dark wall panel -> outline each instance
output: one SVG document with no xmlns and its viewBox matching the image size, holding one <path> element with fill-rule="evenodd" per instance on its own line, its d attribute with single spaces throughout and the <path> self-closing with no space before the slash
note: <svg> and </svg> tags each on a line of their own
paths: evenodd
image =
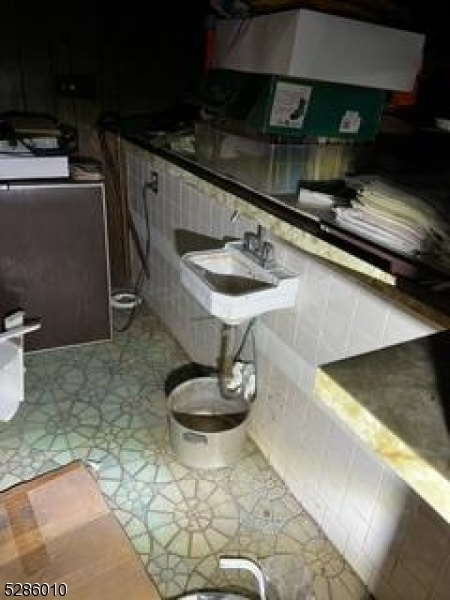
<svg viewBox="0 0 450 600">
<path fill-rule="evenodd" d="M 89 125 L 95 123 L 101 113 L 110 112 L 126 115 L 153 111 L 178 103 L 195 83 L 201 72 L 203 60 L 203 15 L 209 3 L 195 2 L 188 5 L 159 7 L 155 15 L 148 16 L 148 11 L 124 13 L 118 10 L 102 13 L 99 8 L 92 8 L 87 12 L 73 10 L 65 3 L 51 9 L 41 7 L 33 12 L 11 10 L 8 16 L 8 27 L 4 28 L 0 37 L 0 112 L 17 111 L 45 112 L 76 125 Z M 63 85 L 72 81 L 80 85 L 76 94 L 69 94 Z"/>
</svg>

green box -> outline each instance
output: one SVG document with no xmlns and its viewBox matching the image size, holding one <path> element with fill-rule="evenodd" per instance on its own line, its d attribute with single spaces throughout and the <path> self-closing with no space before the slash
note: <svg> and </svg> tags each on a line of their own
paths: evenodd
<svg viewBox="0 0 450 600">
<path fill-rule="evenodd" d="M 294 138 L 327 138 L 362 142 L 371 141 L 375 138 L 379 130 L 381 116 L 386 100 L 386 94 L 384 90 L 310 80 L 298 79 L 228 70 L 215 69 L 208 72 L 204 77 L 194 96 L 194 100 L 218 117 L 233 125 L 243 133 L 276 135 Z"/>
</svg>

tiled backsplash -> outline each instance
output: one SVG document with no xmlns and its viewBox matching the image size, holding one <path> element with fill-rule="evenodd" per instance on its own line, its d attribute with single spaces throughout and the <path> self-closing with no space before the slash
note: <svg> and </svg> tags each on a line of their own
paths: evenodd
<svg viewBox="0 0 450 600">
<path fill-rule="evenodd" d="M 450 587 L 450 535 L 448 526 L 330 412 L 313 393 L 314 376 L 317 365 L 433 333 L 435 327 L 393 304 L 324 261 L 307 254 L 278 238 L 272 238 L 279 261 L 302 277 L 296 309 L 273 312 L 259 318 L 256 329 L 258 361 L 258 398 L 254 405 L 250 428 L 250 435 L 299 500 L 379 599 L 442 600 Z M 143 241 L 150 235 L 149 279 L 142 292 L 192 358 L 199 363 L 214 364 L 219 354 L 220 323 L 209 316 L 181 285 L 179 270 L 180 252 L 195 249 L 180 247 L 183 231 L 221 239 L 226 236 L 241 237 L 245 230 L 255 231 L 257 224 L 242 213 L 237 220 L 231 219 L 232 211 L 220 202 L 226 193 L 156 157 L 129 146 L 127 153 L 129 200 L 138 231 Z M 158 195 L 143 187 L 153 169 L 159 176 Z M 149 227 L 145 223 L 144 197 L 148 207 Z"/>
</svg>

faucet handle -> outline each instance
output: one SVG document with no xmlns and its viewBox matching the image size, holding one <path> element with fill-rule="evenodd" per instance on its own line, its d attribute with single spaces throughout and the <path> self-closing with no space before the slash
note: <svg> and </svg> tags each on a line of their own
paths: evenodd
<svg viewBox="0 0 450 600">
<path fill-rule="evenodd" d="M 250 231 L 246 231 L 243 236 L 244 242 L 244 248 L 248 250 L 249 251 L 253 252 L 256 250 L 257 246 L 257 238 L 255 233 Z"/>
<path fill-rule="evenodd" d="M 272 243 L 267 241 L 264 241 L 262 246 L 261 255 L 262 260 L 264 265 L 265 265 L 269 264 L 275 260 L 275 249 Z"/>
</svg>

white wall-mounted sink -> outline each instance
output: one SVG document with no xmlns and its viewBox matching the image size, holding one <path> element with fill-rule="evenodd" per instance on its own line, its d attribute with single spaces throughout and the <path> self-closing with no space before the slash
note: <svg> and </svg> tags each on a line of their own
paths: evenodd
<svg viewBox="0 0 450 600">
<path fill-rule="evenodd" d="M 263 267 L 243 251 L 241 242 L 230 242 L 220 249 L 192 252 L 183 255 L 181 259 L 181 281 L 186 288 L 210 314 L 229 324 L 236 324 L 269 311 L 292 307 L 296 301 L 298 290 L 298 277 L 280 265 L 271 263 L 269 267 Z"/>
</svg>

